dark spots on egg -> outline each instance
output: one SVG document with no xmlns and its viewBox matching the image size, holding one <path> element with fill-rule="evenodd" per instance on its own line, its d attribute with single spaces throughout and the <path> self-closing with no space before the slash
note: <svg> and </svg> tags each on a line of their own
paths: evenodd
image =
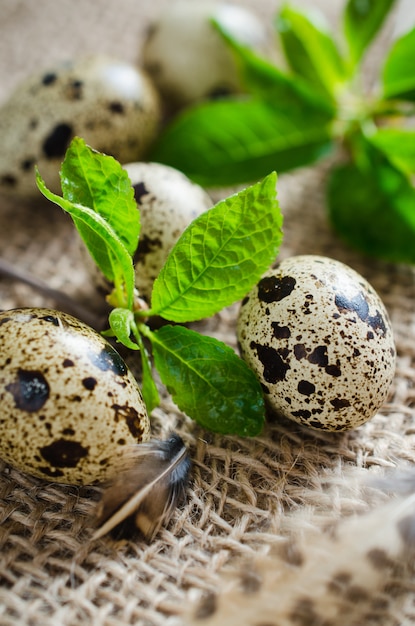
<svg viewBox="0 0 415 626">
<path fill-rule="evenodd" d="M 306 421 L 310 419 L 312 415 L 311 411 L 307 409 L 299 409 L 301 410 L 291 411 L 291 415 L 294 417 L 299 418 Z"/>
<path fill-rule="evenodd" d="M 39 450 L 44 460 L 48 462 L 52 467 L 59 468 L 72 468 L 76 467 L 81 459 L 85 458 L 88 454 L 88 449 L 83 446 L 79 442 L 62 438 L 55 441 L 51 444 L 40 448 Z"/>
<path fill-rule="evenodd" d="M 33 157 L 28 157 L 21 162 L 20 167 L 20 168 L 23 172 L 27 172 L 33 169 L 37 160 Z"/>
<path fill-rule="evenodd" d="M 134 195 L 136 202 L 141 205 L 143 202 L 143 198 L 150 193 L 146 187 L 144 182 L 141 181 L 133 185 Z"/>
<path fill-rule="evenodd" d="M 121 102 L 117 101 L 112 101 L 114 102 L 109 103 L 108 108 L 110 112 L 114 114 L 123 115 L 125 112 L 125 108 L 123 104 Z"/>
<path fill-rule="evenodd" d="M 17 186 L 18 182 L 18 181 L 15 175 L 6 173 L 7 174 L 3 174 L 0 178 L 0 184 L 4 186 L 9 188 L 13 188 Z"/>
<path fill-rule="evenodd" d="M 60 478 L 64 476 L 64 472 L 62 470 L 54 469 L 49 468 L 51 467 L 43 466 L 39 466 L 38 468 L 41 473 L 50 478 L 56 479 Z"/>
<path fill-rule="evenodd" d="M 68 358 L 65 358 L 62 363 L 63 367 L 66 368 L 70 367 L 74 367 L 75 364 L 73 360 Z"/>
<path fill-rule="evenodd" d="M 293 351 L 295 358 L 299 361 L 307 357 L 307 350 L 304 344 L 298 344 L 294 345 Z"/>
<path fill-rule="evenodd" d="M 343 374 L 340 367 L 338 362 L 337 364 L 330 364 L 325 367 L 325 372 L 329 375 L 335 377 L 339 377 Z"/>
<path fill-rule="evenodd" d="M 286 339 L 290 337 L 291 336 L 291 332 L 289 327 L 285 325 L 281 326 L 278 322 L 273 322 L 272 321 L 271 326 L 273 330 L 274 337 L 278 339 Z"/>
<path fill-rule="evenodd" d="M 50 86 L 54 84 L 56 81 L 58 77 L 56 73 L 52 72 L 47 72 L 49 73 L 44 74 L 42 78 L 42 85 L 46 86 Z"/>
<path fill-rule="evenodd" d="M 52 315 L 45 315 L 38 318 L 40 319 L 47 322 L 51 323 L 55 326 L 59 326 L 60 324 L 59 320 L 56 316 Z"/>
<path fill-rule="evenodd" d="M 9 322 L 13 320 L 11 319 L 13 318 L 9 317 L 6 316 L 1 319 L 0 320 L 0 326 Z"/>
<path fill-rule="evenodd" d="M 16 379 L 12 382 L 6 385 L 5 389 L 12 395 L 17 408 L 29 412 L 35 412 L 41 409 L 49 398 L 50 390 L 48 382 L 40 371 L 31 371 L 20 369 L 17 373 Z"/>
<path fill-rule="evenodd" d="M 72 126 L 66 123 L 62 123 L 55 126 L 51 132 L 44 141 L 42 146 L 42 150 L 46 158 L 49 159 L 61 157 L 64 157 L 66 151 L 73 136 L 73 130 Z"/>
<path fill-rule="evenodd" d="M 370 315 L 369 306 L 367 299 L 363 293 L 359 292 L 354 298 L 348 298 L 343 294 L 336 293 L 335 298 L 335 304 L 341 313 L 352 311 L 357 314 L 360 320 L 367 323 L 376 333 L 384 337 L 387 331 L 385 321 L 381 313 L 377 310 L 374 315 Z"/>
<path fill-rule="evenodd" d="M 67 87 L 66 91 L 66 95 L 67 99 L 71 101 L 82 100 L 83 96 L 83 89 L 84 85 L 82 80 L 76 79 L 71 81 Z"/>
<path fill-rule="evenodd" d="M 329 401 L 335 411 L 339 411 L 345 408 L 346 408 L 350 407 L 351 403 L 349 402 L 351 401 L 346 398 L 335 398 Z"/>
<path fill-rule="evenodd" d="M 278 302 L 289 296 L 292 292 L 296 284 L 296 280 L 289 276 L 266 276 L 258 282 L 258 297 L 260 301 L 267 303 Z"/>
<path fill-rule="evenodd" d="M 323 345 L 322 346 L 318 346 L 314 348 L 307 358 L 310 363 L 318 366 L 324 368 L 328 366 L 328 361 L 327 346 Z"/>
<path fill-rule="evenodd" d="M 82 380 L 82 384 L 87 390 L 92 391 L 96 386 L 98 381 L 93 377 L 87 377 L 83 379 Z"/>
<path fill-rule="evenodd" d="M 222 84 L 223 85 L 218 85 L 212 88 L 207 94 L 207 98 L 213 100 L 218 100 L 228 96 L 234 92 L 234 88 L 233 90 L 232 87 L 228 85 Z"/>
<path fill-rule="evenodd" d="M 251 342 L 250 346 L 251 350 L 255 350 L 259 360 L 263 366 L 263 377 L 266 382 L 274 384 L 285 379 L 287 372 L 290 368 L 290 365 L 284 360 L 279 352 L 275 348 L 259 344 L 260 343 Z"/>
<path fill-rule="evenodd" d="M 297 386 L 297 389 L 300 394 L 308 396 L 314 394 L 315 390 L 315 385 L 312 383 L 306 380 L 300 380 Z"/>
<path fill-rule="evenodd" d="M 135 408 L 131 406 L 127 405 L 122 406 L 117 404 L 113 404 L 112 407 L 115 413 L 115 420 L 117 423 L 120 419 L 125 420 L 126 423 L 130 432 L 137 441 L 141 441 L 143 436 L 143 429 L 141 419 L 139 414 Z"/>
<path fill-rule="evenodd" d="M 158 237 L 151 238 L 145 235 L 140 239 L 137 250 L 134 256 L 134 262 L 143 262 L 146 256 L 150 253 L 159 248 L 161 249 L 163 245 L 162 240 Z"/>
<path fill-rule="evenodd" d="M 122 358 L 114 348 L 109 343 L 98 353 L 92 352 L 88 354 L 88 356 L 91 362 L 102 371 L 111 371 L 118 376 L 122 377 L 126 375 L 128 370 Z"/>
</svg>

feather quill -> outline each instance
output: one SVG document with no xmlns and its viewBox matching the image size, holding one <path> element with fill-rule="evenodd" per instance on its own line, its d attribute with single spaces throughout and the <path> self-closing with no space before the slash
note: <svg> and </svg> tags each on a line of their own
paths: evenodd
<svg viewBox="0 0 415 626">
<path fill-rule="evenodd" d="M 133 518 L 134 524 L 148 540 L 152 540 L 163 524 L 168 522 L 173 512 L 183 497 L 190 472 L 191 464 L 187 448 L 179 435 L 172 432 L 166 440 L 154 440 L 146 444 L 134 446 L 127 458 L 123 460 L 124 466 L 120 470 L 118 475 L 105 490 L 95 514 L 97 528 L 92 536 L 92 540 L 98 539 L 120 525 L 126 520 Z"/>
</svg>

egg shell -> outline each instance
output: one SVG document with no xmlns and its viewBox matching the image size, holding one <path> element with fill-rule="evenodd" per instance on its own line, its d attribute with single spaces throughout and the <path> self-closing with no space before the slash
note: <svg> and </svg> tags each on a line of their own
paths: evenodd
<svg viewBox="0 0 415 626">
<path fill-rule="evenodd" d="M 50 309 L 23 308 L 0 312 L 0 457 L 20 470 L 42 478 L 69 484 L 90 484 L 109 479 L 113 474 L 125 445 L 141 443 L 149 439 L 149 420 L 138 384 L 118 353 L 100 334 L 72 316 Z"/>
<path fill-rule="evenodd" d="M 261 382 L 267 404 L 275 412 L 311 428 L 339 431 L 357 427 L 373 417 L 387 397 L 394 375 L 396 354 L 391 324 L 386 310 L 379 296 L 365 279 L 349 267 L 333 259 L 311 255 L 304 255 L 285 259 L 274 269 L 269 270 L 243 301 L 238 318 L 237 331 L 241 354 Z"/>
<path fill-rule="evenodd" d="M 170 251 L 188 225 L 197 217 L 212 206 L 213 202 L 203 188 L 194 183 L 181 172 L 174 168 L 159 163 L 140 163 L 136 162 L 124 165 L 133 186 L 137 203 L 140 213 L 141 227 L 139 243 L 134 259 L 136 280 L 136 284 L 140 295 L 150 302 L 152 287 L 154 282 L 166 260 Z"/>
<path fill-rule="evenodd" d="M 264 52 L 268 46 L 268 34 L 260 19 L 250 9 L 222 2 L 181 0 L 174 2 L 167 6 L 157 21 L 154 22 L 143 45 L 141 55 L 143 66 L 150 74 L 160 92 L 168 102 L 180 107 L 207 98 L 226 94 L 241 90 L 241 83 L 232 53 L 210 21 L 213 17 L 239 42 L 259 52 Z"/>
<path fill-rule="evenodd" d="M 34 168 L 36 164 L 51 191 L 60 192 L 59 169 L 71 140 L 74 136 L 80 136 L 94 149 L 113 156 L 121 162 L 137 160 L 142 157 L 157 133 L 161 116 L 160 98 L 147 74 L 130 63 L 101 56 L 91 56 L 44 70 L 29 77 L 21 83 L 0 110 L 0 190 L 28 196 L 39 195 L 35 182 Z"/>
</svg>

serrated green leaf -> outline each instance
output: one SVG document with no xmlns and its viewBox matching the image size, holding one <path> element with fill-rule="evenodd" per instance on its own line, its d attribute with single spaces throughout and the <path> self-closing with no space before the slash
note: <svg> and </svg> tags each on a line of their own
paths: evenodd
<svg viewBox="0 0 415 626">
<path fill-rule="evenodd" d="M 314 162 L 326 155 L 332 149 L 331 117 L 315 109 L 311 109 L 304 103 L 296 107 L 281 101 L 278 106 L 257 98 L 229 99 L 202 104 L 187 110 L 168 126 L 155 145 L 150 158 L 181 170 L 190 178 L 205 187 L 223 186 L 249 182 L 259 179 L 273 170 L 282 172 Z"/>
<path fill-rule="evenodd" d="M 351 66 L 355 67 L 362 57 L 367 48 L 378 32 L 385 19 L 396 0 L 348 0 L 344 13 L 344 30 L 349 49 L 349 54 Z"/>
<path fill-rule="evenodd" d="M 393 164 L 408 175 L 415 173 L 415 131 L 395 128 L 390 128 L 384 127 L 377 130 L 375 134 L 370 137 L 370 142 L 383 153 L 389 160 Z"/>
<path fill-rule="evenodd" d="M 414 69 L 415 47 L 415 28 L 414 28 L 399 38 L 392 47 L 385 61 L 382 74 L 383 88 L 383 93 L 384 97 L 389 99 L 394 98 L 415 101 L 415 74 Z"/>
<path fill-rule="evenodd" d="M 320 89 L 328 98 L 334 98 L 339 88 L 345 81 L 346 73 L 343 60 L 322 14 L 313 11 L 308 12 L 296 10 L 287 5 L 282 8 L 277 18 L 276 24 L 287 60 L 292 70 L 298 75 L 307 80 L 314 89 Z"/>
<path fill-rule="evenodd" d="M 46 186 L 38 171 L 36 169 L 36 183 L 41 192 L 47 199 L 61 207 L 64 211 L 71 215 L 72 219 L 82 224 L 84 232 L 92 233 L 98 249 L 100 250 L 99 257 L 105 260 L 101 268 L 103 272 L 106 268 L 106 277 L 118 284 L 118 288 L 123 291 L 126 307 L 131 308 L 133 303 L 133 299 L 135 275 L 131 257 L 128 251 L 113 229 L 103 217 L 90 208 L 69 201 L 49 191 Z"/>
<path fill-rule="evenodd" d="M 170 253 L 166 262 L 153 286 L 151 308 L 150 312 L 174 322 L 194 321 L 210 316 L 244 296 L 276 258 L 282 236 L 281 228 L 282 220 L 276 196 L 276 173 L 271 173 L 262 181 L 222 201 L 198 217 L 184 232 Z"/>
<path fill-rule="evenodd" d="M 151 337 L 156 368 L 178 407 L 203 427 L 220 434 L 236 434 L 242 436 L 254 436 L 260 433 L 264 425 L 265 411 L 262 390 L 253 373 L 231 348 L 211 337 L 203 336 L 182 326 L 164 326 L 153 333 Z"/>
<path fill-rule="evenodd" d="M 136 342 L 132 341 L 131 337 L 135 323 L 133 312 L 127 309 L 119 308 L 114 308 L 109 315 L 109 323 L 114 336 L 125 346 L 133 350 L 139 350 L 140 346 Z"/>
<path fill-rule="evenodd" d="M 60 175 L 63 197 L 73 203 L 88 207 L 100 214 L 113 229 L 132 257 L 137 247 L 140 227 L 139 213 L 134 196 L 134 192 L 127 173 L 113 157 L 102 154 L 87 146 L 83 139 L 75 137 L 72 141 L 67 151 L 61 168 Z"/>
<path fill-rule="evenodd" d="M 332 170 L 328 186 L 328 206 L 330 219 L 340 235 L 351 245 L 372 256 L 394 262 L 415 263 L 415 191 L 407 177 L 399 170 L 379 151 L 370 145 L 366 145 L 366 160 L 362 158 L 360 164 L 347 164 Z"/>
</svg>

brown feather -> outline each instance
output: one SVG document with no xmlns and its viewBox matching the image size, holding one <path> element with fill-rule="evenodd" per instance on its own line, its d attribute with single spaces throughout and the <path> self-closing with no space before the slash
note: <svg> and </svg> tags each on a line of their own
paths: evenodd
<svg viewBox="0 0 415 626">
<path fill-rule="evenodd" d="M 98 539 L 118 526 L 129 518 L 133 518 L 135 525 L 147 539 L 151 540 L 159 530 L 162 525 L 167 523 L 183 495 L 189 476 L 191 464 L 187 449 L 179 435 L 172 433 L 166 440 L 155 440 L 147 444 L 141 444 L 128 452 L 128 459 L 123 459 L 122 468 L 116 477 L 104 492 L 95 514 L 97 529 L 94 533 L 92 539 Z"/>
</svg>

